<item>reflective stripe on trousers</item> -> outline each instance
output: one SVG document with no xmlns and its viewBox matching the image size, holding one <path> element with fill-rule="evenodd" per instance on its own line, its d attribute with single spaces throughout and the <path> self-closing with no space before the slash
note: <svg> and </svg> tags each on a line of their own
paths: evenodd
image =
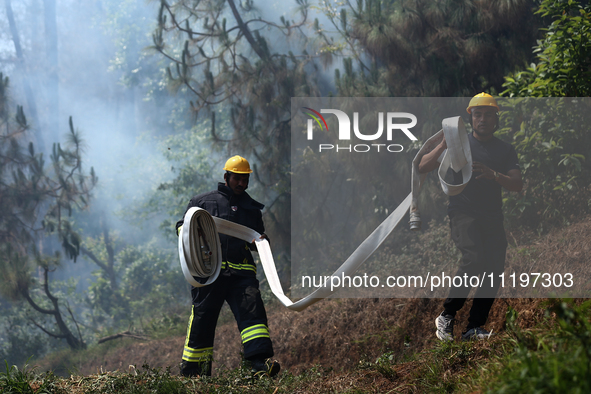
<svg viewBox="0 0 591 394">
<path fill-rule="evenodd" d="M 185 346 L 183 353 L 182 360 L 190 362 L 198 362 L 209 361 L 213 359 L 213 347 L 204 348 L 200 349 L 195 349 Z"/>
<path fill-rule="evenodd" d="M 192 312 L 189 321 L 187 332 L 187 336 L 184 347 L 183 353 L 182 360 L 190 362 L 198 362 L 209 361 L 213 359 L 213 347 L 208 347 L 196 349 L 188 346 L 189 336 L 193 322 L 194 314 L 192 307 Z"/>
<path fill-rule="evenodd" d="M 261 338 L 270 338 L 269 331 L 266 325 L 262 324 L 259 324 L 248 327 L 241 331 L 242 344 L 254 339 Z"/>
<path fill-rule="evenodd" d="M 269 335 L 267 318 L 263 302 L 258 287 L 258 281 L 254 275 L 242 276 L 230 274 L 219 276 L 213 284 L 199 288 L 192 288 L 193 306 L 187 334 L 188 340 L 185 347 L 196 350 L 214 347 L 214 340 L 217 320 L 224 302 L 228 303 L 236 320 L 239 332 L 242 334 L 244 350 L 244 358 L 248 360 L 254 357 L 268 358 L 274 355 L 271 339 Z M 197 354 L 202 357 L 205 354 Z"/>
</svg>

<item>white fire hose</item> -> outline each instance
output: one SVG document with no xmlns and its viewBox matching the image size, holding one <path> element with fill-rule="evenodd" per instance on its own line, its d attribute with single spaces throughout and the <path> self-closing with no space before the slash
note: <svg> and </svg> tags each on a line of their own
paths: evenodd
<svg viewBox="0 0 591 394">
<path fill-rule="evenodd" d="M 459 194 L 465 187 L 472 175 L 472 159 L 469 141 L 465 126 L 460 116 L 447 118 L 442 121 L 442 129 L 426 141 L 422 146 L 412 162 L 412 175 L 411 188 L 412 200 L 410 208 L 410 226 L 411 230 L 420 230 L 421 222 L 418 206 L 418 192 L 428 173 L 420 174 L 417 169 L 423 155 L 434 149 L 442 140 L 445 135 L 447 147 L 439 159 L 440 165 L 438 171 L 439 180 L 442 188 L 445 194 L 452 196 Z M 458 185 L 449 184 L 444 179 L 449 168 L 462 174 L 462 183 Z"/>
<path fill-rule="evenodd" d="M 214 219 L 207 211 L 200 208 L 190 208 L 185 215 L 183 226 L 178 238 L 179 255 L 182 271 L 187 281 L 194 287 L 200 287 L 208 285 L 214 282 L 217 278 L 221 270 L 221 260 L 222 256 L 220 240 Z M 208 278 L 204 283 L 199 282 L 193 277 Z"/>
<path fill-rule="evenodd" d="M 212 216 L 206 211 L 200 208 L 192 207 L 185 214 L 184 221 L 178 243 L 180 261 L 184 276 L 189 283 L 196 287 L 206 286 L 216 280 L 221 269 L 221 251 L 218 233 L 225 234 L 251 243 L 254 238 L 266 278 L 274 295 L 289 309 L 299 311 L 333 294 L 337 289 L 333 290 L 329 287 L 320 287 L 307 296 L 294 303 L 285 295 L 280 282 L 268 241 L 260 238 L 260 234 L 250 228 Z M 427 174 L 419 174 L 417 168 L 421 157 L 435 147 L 445 134 L 448 149 L 443 153 L 439 171 L 440 182 L 445 193 L 454 196 L 462 191 L 472 174 L 472 160 L 466 130 L 460 116 L 443 120 L 443 129 L 427 140 L 421 148 L 413 161 L 412 182 L 412 191 L 405 199 L 359 246 L 332 275 L 337 276 L 350 276 L 372 255 L 403 218 L 407 210 L 411 208 L 411 229 L 413 220 L 418 220 L 420 229 L 420 218 L 417 201 L 417 195 Z M 448 168 L 462 172 L 463 183 L 459 185 L 450 185 L 443 180 Z M 193 277 L 208 278 L 203 284 Z"/>
</svg>

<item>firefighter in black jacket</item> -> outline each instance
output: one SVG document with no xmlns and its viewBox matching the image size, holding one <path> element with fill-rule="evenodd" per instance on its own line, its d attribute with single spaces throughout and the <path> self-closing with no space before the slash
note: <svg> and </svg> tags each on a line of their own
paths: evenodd
<svg viewBox="0 0 591 394">
<path fill-rule="evenodd" d="M 274 354 L 268 328 L 266 312 L 259 290 L 259 283 L 256 277 L 256 266 L 250 251 L 255 246 L 242 240 L 219 233 L 222 253 L 222 267 L 219 277 L 212 285 L 192 289 L 192 313 L 190 317 L 181 365 L 181 374 L 185 376 L 205 375 L 210 376 L 216 323 L 224 301 L 227 301 L 235 317 L 241 335 L 245 360 L 250 362 L 253 373 L 265 372 L 274 377 L 279 371 L 280 367 L 277 362 L 268 360 Z M 235 156 L 227 160 L 225 167 L 224 183 L 219 183 L 217 190 L 195 196 L 190 201 L 187 208 L 198 207 L 205 209 L 212 215 L 253 229 L 265 237 L 261 211 L 264 206 L 250 197 L 246 192 L 252 171 L 247 160 L 239 156 Z M 177 234 L 179 235 L 183 220 L 176 223 Z"/>
</svg>

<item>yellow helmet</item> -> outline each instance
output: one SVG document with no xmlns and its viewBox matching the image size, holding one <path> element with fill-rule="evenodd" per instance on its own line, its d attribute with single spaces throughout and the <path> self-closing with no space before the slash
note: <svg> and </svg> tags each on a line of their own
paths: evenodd
<svg viewBox="0 0 591 394">
<path fill-rule="evenodd" d="M 244 158 L 238 155 L 236 155 L 227 160 L 223 169 L 227 171 L 240 174 L 249 174 L 253 172 L 250 167 L 249 162 Z"/>
<path fill-rule="evenodd" d="M 472 108 L 480 106 L 491 106 L 496 107 L 497 111 L 501 110 L 500 109 L 495 99 L 489 94 L 483 92 L 474 96 L 470 101 L 468 106 L 466 110 L 470 115 Z"/>
</svg>

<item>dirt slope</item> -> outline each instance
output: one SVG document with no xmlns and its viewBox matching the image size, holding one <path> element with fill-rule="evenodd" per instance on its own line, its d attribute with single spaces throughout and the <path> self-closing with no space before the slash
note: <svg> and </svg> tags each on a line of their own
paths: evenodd
<svg viewBox="0 0 591 394">
<path fill-rule="evenodd" d="M 317 364 L 340 371 L 350 370 L 364 360 L 373 361 L 385 352 L 392 351 L 401 359 L 406 355 L 431 347 L 436 340 L 434 334 L 434 319 L 441 310 L 442 299 L 343 299 L 339 300 L 324 300 L 301 312 L 292 312 L 280 306 L 273 307 L 268 313 L 271 334 L 276 352 L 275 358 L 280 361 L 283 367 L 295 373 Z M 567 228 L 513 247 L 509 251 L 508 268 L 523 263 L 523 259 L 544 259 L 551 262 L 550 266 L 571 267 L 574 272 L 585 273 L 591 251 L 591 219 L 587 219 Z M 172 367 L 173 372 L 177 373 L 185 337 L 167 339 L 141 342 L 128 340 L 126 348 L 110 350 L 103 356 L 78 363 L 75 367 L 79 374 L 88 375 L 101 371 L 126 370 L 130 364 L 141 365 L 146 363 L 152 367 Z M 487 325 L 488 329 L 498 333 L 504 331 L 505 315 L 508 304 L 520 312 L 520 326 L 525 327 L 533 325 L 543 314 L 543 299 L 500 299 L 495 302 Z M 218 326 L 214 355 L 214 368 L 235 368 L 240 362 L 240 337 L 234 322 Z M 457 315 L 458 327 L 463 328 L 467 320 L 470 301 Z M 527 239 L 523 235 L 514 239 Z"/>
</svg>

